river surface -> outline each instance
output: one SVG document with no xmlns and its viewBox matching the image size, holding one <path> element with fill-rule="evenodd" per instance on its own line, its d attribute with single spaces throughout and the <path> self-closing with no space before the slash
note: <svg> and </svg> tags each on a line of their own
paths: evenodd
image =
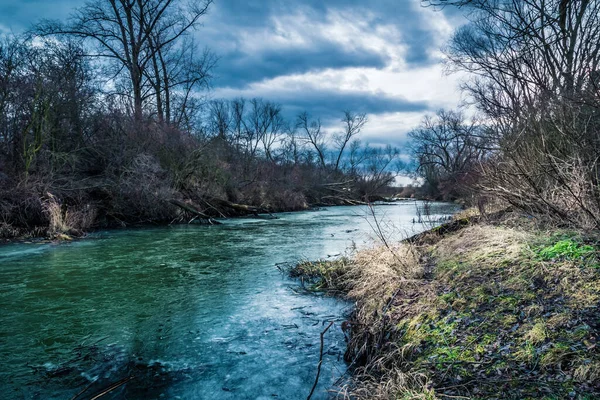
<svg viewBox="0 0 600 400">
<path fill-rule="evenodd" d="M 345 341 L 340 325 L 351 308 L 350 303 L 323 296 L 309 295 L 300 290 L 299 282 L 288 278 L 275 264 L 332 257 L 376 243 L 373 220 L 365 207 L 331 207 L 324 210 L 279 214 L 277 219 L 231 219 L 218 226 L 190 225 L 97 232 L 82 240 L 64 244 L 24 243 L 0 246 L 0 399 L 69 399 L 86 389 L 77 399 L 88 399 L 127 377 L 136 377 L 102 398 L 155 399 L 305 399 L 314 382 L 319 355 L 320 333 L 330 321 L 336 321 L 324 337 L 325 351 L 321 377 L 313 399 L 328 398 L 328 391 L 345 372 L 343 357 Z M 418 222 L 417 208 L 421 203 L 407 202 L 375 207 L 382 231 L 399 239 L 432 226 Z M 433 219 L 456 212 L 456 206 L 435 203 L 430 206 Z"/>
</svg>

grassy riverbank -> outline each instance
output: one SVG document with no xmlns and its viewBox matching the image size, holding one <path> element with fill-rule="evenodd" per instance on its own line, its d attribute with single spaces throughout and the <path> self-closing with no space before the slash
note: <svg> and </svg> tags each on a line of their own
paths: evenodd
<svg viewBox="0 0 600 400">
<path fill-rule="evenodd" d="M 310 276 L 316 288 L 342 294 L 356 301 L 355 315 L 345 327 L 350 337 L 346 357 L 355 372 L 355 383 L 344 390 L 347 397 L 359 399 L 428 399 L 461 398 L 488 399 L 594 399 L 600 396 L 600 346 L 597 342 L 600 334 L 600 248 L 598 237 L 588 233 L 556 229 L 548 230 L 516 215 L 506 214 L 492 221 L 467 216 L 450 225 L 453 229 L 434 229 L 410 242 L 358 252 L 353 259 L 299 264 L 292 272 L 293 276 Z"/>
</svg>

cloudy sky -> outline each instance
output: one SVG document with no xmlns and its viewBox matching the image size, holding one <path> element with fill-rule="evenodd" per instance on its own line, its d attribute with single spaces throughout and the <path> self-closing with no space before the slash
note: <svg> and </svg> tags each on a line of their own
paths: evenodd
<svg viewBox="0 0 600 400">
<path fill-rule="evenodd" d="M 418 124 L 424 115 L 440 108 L 451 108 L 459 105 L 458 76 L 445 76 L 443 72 L 441 48 L 457 26 L 464 22 L 459 13 L 448 11 L 440 12 L 421 7 L 419 0 L 216 0 L 200 27 L 195 33 L 198 43 L 212 49 L 219 57 L 213 94 L 214 98 L 261 97 L 281 103 L 289 117 L 305 110 L 315 117 L 320 117 L 329 127 L 338 124 L 344 109 L 369 113 L 369 122 L 363 133 L 363 139 L 373 144 L 391 143 L 402 147 L 407 132 Z M 0 0 L 0 31 L 20 32 L 42 18 L 66 19 L 75 6 L 82 4 L 84 0 Z"/>
</svg>

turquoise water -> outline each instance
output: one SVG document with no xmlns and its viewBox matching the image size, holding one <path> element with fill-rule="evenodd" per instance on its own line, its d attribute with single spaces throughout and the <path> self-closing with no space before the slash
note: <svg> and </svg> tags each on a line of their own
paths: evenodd
<svg viewBox="0 0 600 400">
<path fill-rule="evenodd" d="M 157 398 L 206 399 L 305 399 L 314 381 L 319 355 L 319 335 L 328 321 L 336 321 L 325 337 L 325 356 L 319 385 L 313 398 L 327 398 L 329 389 L 344 373 L 346 366 L 343 360 L 345 341 L 340 325 L 352 305 L 329 297 L 308 295 L 299 290 L 299 282 L 289 279 L 275 264 L 330 257 L 372 244 L 374 222 L 363 207 L 333 207 L 325 210 L 282 214 L 275 220 L 247 219 L 228 220 L 218 226 L 190 225 L 98 232 L 83 240 L 65 244 L 9 244 L 0 248 L 0 397 L 10 399 L 69 399 L 87 387 L 79 398 L 90 398 L 112 384 L 130 376 L 135 378 L 102 398 L 152 399 Z M 420 231 L 429 226 L 412 223 L 418 202 L 375 207 L 384 229 L 399 237 Z M 435 217 L 455 212 L 455 206 L 434 203 L 431 210 Z"/>
</svg>

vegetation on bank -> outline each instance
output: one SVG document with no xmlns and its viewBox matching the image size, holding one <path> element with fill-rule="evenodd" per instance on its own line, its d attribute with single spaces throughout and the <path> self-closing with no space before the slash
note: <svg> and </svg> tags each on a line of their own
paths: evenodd
<svg viewBox="0 0 600 400">
<path fill-rule="evenodd" d="M 473 199 L 473 205 L 499 199 L 527 213 L 553 219 L 556 223 L 570 225 L 575 228 L 600 229 L 600 56 L 600 0 L 575 1 L 567 0 L 484 0 L 422 0 L 420 4 L 434 10 L 455 7 L 462 12 L 468 22 L 456 29 L 443 50 L 448 71 L 464 73 L 464 79 L 461 86 L 468 102 L 478 111 L 474 116 L 472 110 L 442 110 L 434 116 L 428 116 L 410 134 L 416 167 L 425 184 L 425 189 L 432 197 Z"/>
<path fill-rule="evenodd" d="M 390 147 L 376 148 L 360 141 L 359 134 L 367 122 L 366 114 L 353 110 L 340 111 L 340 120 L 323 122 L 305 112 L 290 116 L 281 105 L 263 98 L 211 99 L 209 94 L 217 58 L 209 49 L 201 50 L 191 34 L 209 14 L 213 1 L 158 0 L 149 2 L 103 1 L 89 2 L 76 9 L 66 22 L 43 20 L 22 35 L 0 34 L 0 237 L 76 235 L 92 228 L 133 224 L 208 221 L 213 217 L 305 209 L 312 204 L 348 204 L 374 197 L 394 180 L 400 150 Z"/>
<path fill-rule="evenodd" d="M 349 337 L 346 359 L 354 373 L 354 381 L 341 392 L 349 399 L 433 399 L 458 398 L 481 399 L 592 399 L 600 396 L 600 349 L 597 344 L 600 333 L 600 239 L 597 234 L 535 226 L 529 219 L 509 213 L 493 220 L 469 217 L 447 225 L 453 229 L 434 229 L 395 246 L 376 248 L 359 252 L 351 259 L 297 264 L 291 275 L 307 277 L 317 289 L 344 295 L 356 302 L 355 314 L 344 326 Z"/>
</svg>

